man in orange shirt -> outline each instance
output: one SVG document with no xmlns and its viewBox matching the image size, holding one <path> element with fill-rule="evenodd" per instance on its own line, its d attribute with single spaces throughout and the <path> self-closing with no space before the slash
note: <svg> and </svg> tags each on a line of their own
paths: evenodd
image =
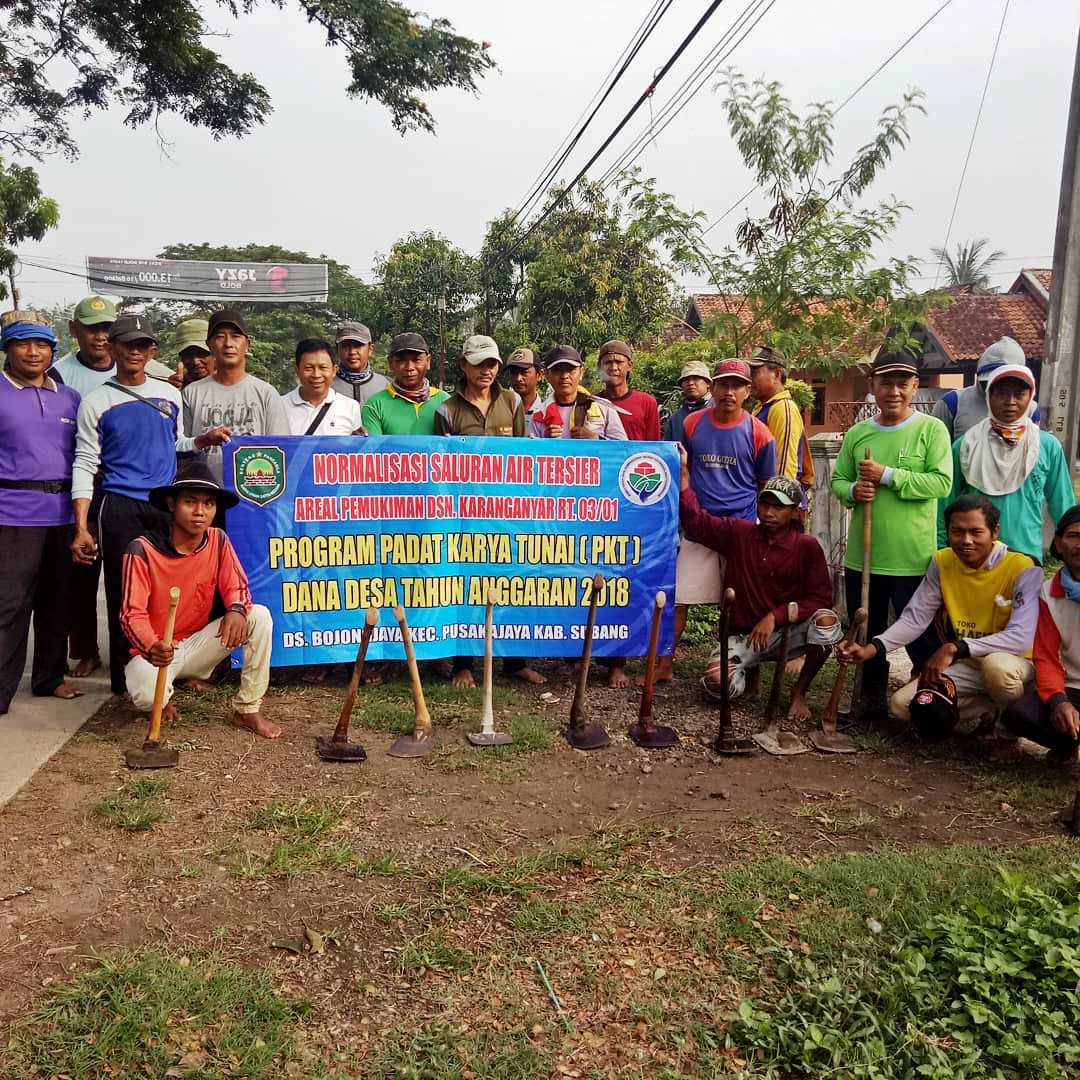
<svg viewBox="0 0 1080 1080">
<path fill-rule="evenodd" d="M 273 623 L 268 609 L 252 603 L 246 574 L 225 532 L 211 526 L 218 509 L 235 506 L 239 498 L 221 487 L 205 464 L 197 461 L 182 468 L 171 485 L 154 488 L 149 492 L 149 502 L 172 517 L 161 535 L 146 534 L 131 542 L 124 555 L 121 622 L 134 654 L 125 669 L 126 686 L 137 709 L 152 707 L 158 668 L 168 668 L 165 702 L 170 701 L 175 680 L 188 678 L 206 679 L 220 661 L 242 645 L 243 661 L 239 690 L 232 704 L 231 722 L 264 738 L 277 739 L 282 729 L 261 714 L 262 700 L 268 685 Z M 169 602 L 169 591 L 175 585 L 181 592 L 171 646 L 162 641 Z M 209 622 L 215 594 L 220 594 L 225 610 L 224 616 Z M 175 722 L 176 710 L 168 703 L 164 718 Z"/>
</svg>

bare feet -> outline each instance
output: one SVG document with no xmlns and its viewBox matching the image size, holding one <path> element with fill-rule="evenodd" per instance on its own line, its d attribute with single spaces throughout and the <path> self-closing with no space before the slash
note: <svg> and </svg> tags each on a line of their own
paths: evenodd
<svg viewBox="0 0 1080 1080">
<path fill-rule="evenodd" d="M 384 677 L 381 670 L 378 667 L 365 665 L 360 681 L 363 686 L 374 686 L 381 685 L 384 681 Z"/>
<path fill-rule="evenodd" d="M 186 678 L 176 682 L 175 686 L 179 689 L 191 691 L 198 693 L 205 693 L 210 692 L 216 689 L 215 684 L 206 680 L 195 678 Z"/>
<path fill-rule="evenodd" d="M 658 657 L 655 675 L 655 681 L 657 684 L 669 682 L 673 681 L 673 656 Z M 636 680 L 639 685 L 643 685 L 644 677 L 642 676 Z"/>
<path fill-rule="evenodd" d="M 798 694 L 793 694 L 787 714 L 789 721 L 800 723 L 804 723 L 810 719 L 810 711 L 803 696 Z"/>
<path fill-rule="evenodd" d="M 86 678 L 101 666 L 101 660 L 99 655 L 92 657 L 78 660 L 74 667 L 69 674 L 73 678 Z"/>
<path fill-rule="evenodd" d="M 454 674 L 452 678 L 452 685 L 457 688 L 475 688 L 476 684 L 472 671 L 465 669 Z"/>
<path fill-rule="evenodd" d="M 180 721 L 180 714 L 174 705 L 171 702 L 164 707 L 162 714 L 162 726 L 168 724 L 173 725 Z"/>
<path fill-rule="evenodd" d="M 654 686 L 669 684 L 673 681 L 672 676 L 663 676 L 658 669 L 654 677 Z M 632 681 L 637 687 L 644 687 L 646 680 L 645 674 L 634 677 Z"/>
<path fill-rule="evenodd" d="M 52 696 L 64 700 L 71 700 L 83 696 L 83 692 L 76 688 L 65 682 L 61 682 L 54 690 Z"/>
<path fill-rule="evenodd" d="M 277 739 L 283 731 L 280 726 L 266 719 L 260 712 L 252 713 L 241 713 L 233 711 L 232 716 L 232 723 L 236 726 L 249 730 L 261 737 L 268 739 Z"/>
<path fill-rule="evenodd" d="M 630 686 L 630 681 L 626 674 L 623 665 L 612 665 L 609 671 L 607 683 L 608 687 L 614 689 L 622 689 Z"/>
<path fill-rule="evenodd" d="M 544 685 L 547 681 L 546 677 L 528 666 L 514 671 L 512 676 L 524 682 L 533 685 Z"/>
</svg>

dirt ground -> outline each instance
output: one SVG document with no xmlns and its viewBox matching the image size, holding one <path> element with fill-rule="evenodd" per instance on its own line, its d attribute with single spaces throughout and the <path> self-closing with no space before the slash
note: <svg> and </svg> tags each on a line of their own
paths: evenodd
<svg viewBox="0 0 1080 1080">
<path fill-rule="evenodd" d="M 412 718 L 406 684 L 360 693 L 352 730 L 370 755 L 363 765 L 327 765 L 313 753 L 313 738 L 331 731 L 343 691 L 341 685 L 275 687 L 266 708 L 286 729 L 279 742 L 264 742 L 223 723 L 226 693 L 178 696 L 183 719 L 168 735 L 181 751 L 180 767 L 152 778 L 166 780 L 165 819 L 144 832 L 123 831 L 94 808 L 129 782 L 121 751 L 142 741 L 142 721 L 122 702 L 107 704 L 0 814 L 0 1049 L 6 1029 L 41 1001 L 47 989 L 115 947 L 163 944 L 174 950 L 216 948 L 225 957 L 272 969 L 283 987 L 309 995 L 334 1038 L 361 1042 L 438 1009 L 439 986 L 401 977 L 402 928 L 382 916 L 446 894 L 446 881 L 613 836 L 630 836 L 625 852 L 659 872 L 720 869 L 783 853 L 806 862 L 847 851 L 978 842 L 1023 846 L 1062 833 L 1056 817 L 1069 798 L 1076 776 L 1038 764 L 996 768 L 954 743 L 933 749 L 865 734 L 858 755 L 720 758 L 706 748 L 718 716 L 690 677 L 658 692 L 657 719 L 678 726 L 683 742 L 671 752 L 645 752 L 627 741 L 624 728 L 636 715 L 638 692 L 607 690 L 597 672 L 590 692 L 593 715 L 609 727 L 612 747 L 592 753 L 571 750 L 560 736 L 572 691 L 562 667 L 549 663 L 550 686 L 518 690 L 501 680 L 495 705 L 499 725 L 526 724 L 530 744 L 493 752 L 466 747 L 461 732 L 478 726 L 479 692 L 459 692 L 433 681 L 430 702 L 443 745 L 427 762 L 393 759 L 384 752 Z M 334 865 L 302 844 L 280 851 L 281 834 L 252 824 L 252 815 L 274 804 L 300 804 L 336 807 L 334 826 L 317 843 L 333 843 Z M 326 963 L 314 964 L 271 945 L 298 936 L 303 927 L 333 927 L 343 943 Z M 475 937 L 477 916 L 495 918 L 512 896 L 471 908 L 463 923 Z M 756 711 L 743 709 L 738 722 L 745 730 L 759 723 Z"/>
</svg>

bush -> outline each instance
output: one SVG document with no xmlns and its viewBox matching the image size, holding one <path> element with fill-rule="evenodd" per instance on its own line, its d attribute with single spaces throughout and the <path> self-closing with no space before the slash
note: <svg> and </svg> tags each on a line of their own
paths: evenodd
<svg viewBox="0 0 1080 1080">
<path fill-rule="evenodd" d="M 782 946 L 774 949 L 781 977 L 794 984 L 772 1008 L 744 1000 L 730 1023 L 729 1040 L 757 1057 L 769 1075 L 844 1075 L 879 1080 L 896 1077 L 926 1077 L 937 1080 L 1019 1077 L 1066 1078 L 1080 1069 L 1080 1041 L 1075 1024 L 1080 997 L 1080 867 L 1051 878 L 1045 890 L 1024 883 L 1020 876 L 1006 873 L 990 902 L 935 915 L 886 954 L 842 958 L 841 963 L 818 964 Z"/>
</svg>

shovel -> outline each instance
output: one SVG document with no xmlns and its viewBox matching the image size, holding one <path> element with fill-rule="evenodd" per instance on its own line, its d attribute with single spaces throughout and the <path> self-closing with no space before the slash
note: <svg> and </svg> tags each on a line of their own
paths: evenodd
<svg viewBox="0 0 1080 1080">
<path fill-rule="evenodd" d="M 147 736 L 141 748 L 125 751 L 125 762 L 130 769 L 148 769 L 177 767 L 180 755 L 176 749 L 165 747 L 161 738 L 161 730 L 165 688 L 168 674 L 168 666 L 157 668 L 155 690 Z M 181 594 L 179 588 L 174 586 L 169 591 L 169 604 L 162 641 L 167 648 L 172 646 L 176 614 Z"/>
<path fill-rule="evenodd" d="M 677 744 L 679 740 L 677 733 L 673 727 L 655 725 L 653 721 L 653 704 L 656 662 L 661 619 L 666 602 L 666 594 L 662 591 L 657 593 L 651 623 L 645 677 L 640 704 L 638 721 L 629 727 L 628 734 L 631 740 L 640 747 L 654 749 L 668 748 Z"/>
<path fill-rule="evenodd" d="M 823 716 L 821 730 L 813 732 L 808 737 L 817 750 L 827 753 L 857 753 L 857 748 L 850 737 L 837 731 L 837 713 L 846 673 L 846 664 L 841 661 L 830 697 Z M 866 608 L 859 608 L 854 615 L 845 640 L 848 645 L 854 643 L 860 635 L 867 618 Z M 856 676 L 856 683 L 858 679 L 859 665 Z M 854 696 L 852 709 L 854 710 Z"/>
<path fill-rule="evenodd" d="M 493 707 L 493 595 L 489 591 L 486 604 L 485 625 L 485 643 L 483 677 L 483 695 L 481 725 L 481 731 L 474 733 L 466 733 L 466 738 L 472 745 L 484 747 L 506 745 L 513 741 L 511 734 L 496 731 L 494 726 Z"/>
<path fill-rule="evenodd" d="M 352 710 L 362 677 L 366 655 L 374 627 L 378 623 L 379 613 L 374 607 L 369 607 L 366 612 L 365 621 L 351 677 L 336 728 L 330 740 L 321 735 L 315 739 L 316 752 L 322 760 L 330 762 L 357 763 L 366 760 L 366 752 L 360 744 L 349 742 L 348 734 Z"/>
<path fill-rule="evenodd" d="M 436 745 L 429 713 L 426 705 L 411 636 L 404 609 L 399 606 L 394 608 L 394 615 L 401 630 L 408 670 L 410 678 L 415 718 L 413 734 L 400 736 L 387 751 L 388 755 L 401 758 L 418 758 L 427 756 L 432 753 Z"/>
<path fill-rule="evenodd" d="M 766 725 L 763 731 L 753 736 L 754 742 L 769 754 L 776 756 L 790 756 L 809 752 L 810 747 L 795 735 L 790 732 L 778 730 L 777 714 L 784 676 L 789 653 L 791 628 L 798 618 L 798 604 L 792 601 L 788 606 L 787 621 L 782 630 L 779 654 L 774 671 L 766 713 Z"/>
<path fill-rule="evenodd" d="M 735 590 L 728 587 L 724 592 L 719 617 L 719 632 L 721 656 L 721 702 L 720 723 L 712 748 L 717 753 L 724 756 L 743 756 L 753 753 L 755 744 L 752 739 L 740 738 L 735 737 L 731 720 L 730 699 L 729 646 L 730 610 L 735 600 Z"/>
<path fill-rule="evenodd" d="M 574 748 L 584 750 L 600 749 L 610 744 L 610 740 L 604 726 L 590 722 L 587 704 L 587 685 L 599 595 L 605 581 L 603 575 L 597 573 L 592 580 L 589 610 L 586 624 L 584 645 L 579 668 L 578 678 L 571 707 L 569 723 L 565 733 L 568 743 Z"/>
</svg>

